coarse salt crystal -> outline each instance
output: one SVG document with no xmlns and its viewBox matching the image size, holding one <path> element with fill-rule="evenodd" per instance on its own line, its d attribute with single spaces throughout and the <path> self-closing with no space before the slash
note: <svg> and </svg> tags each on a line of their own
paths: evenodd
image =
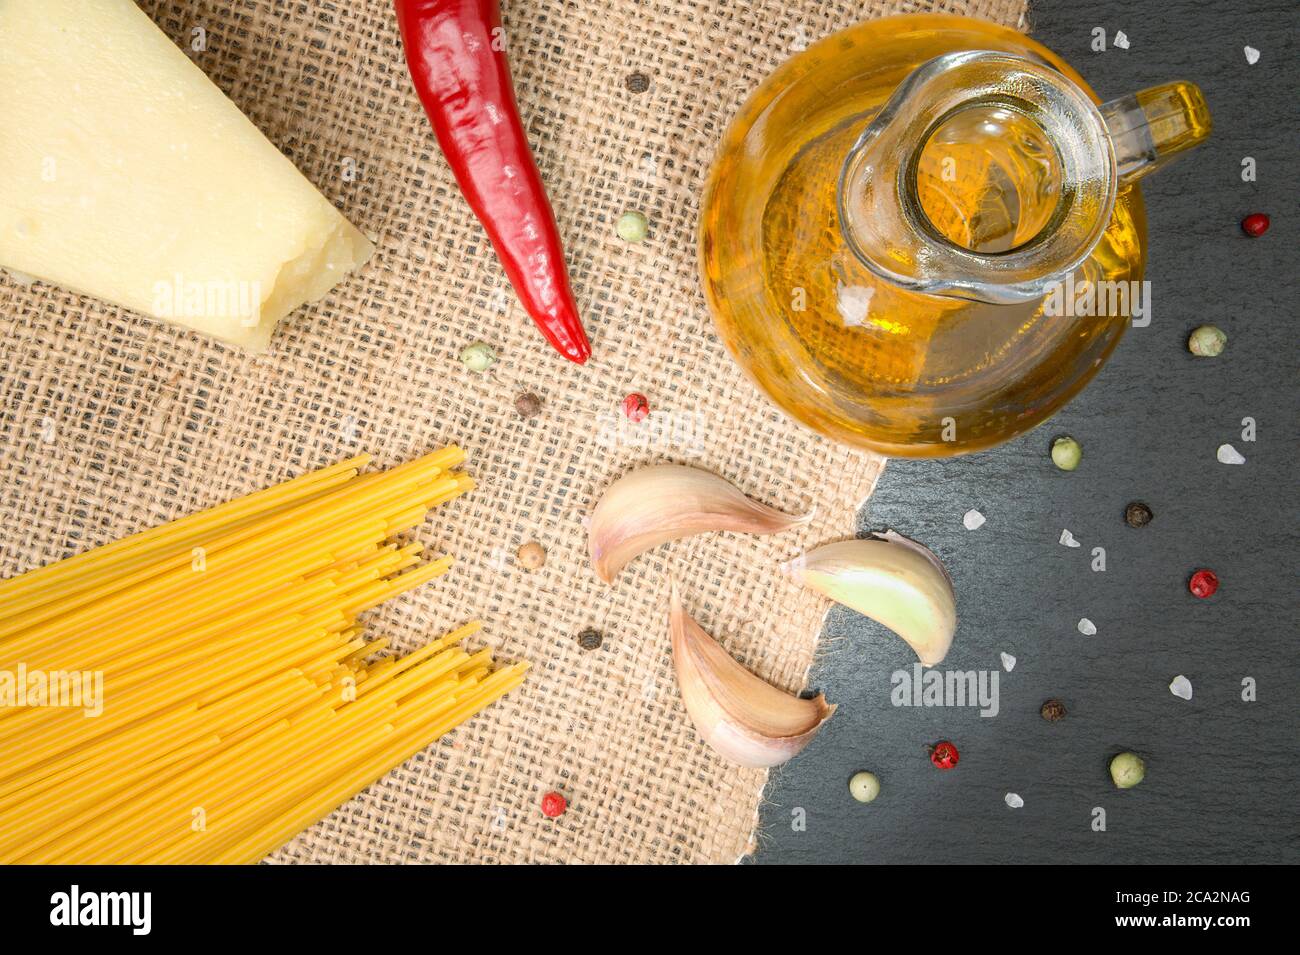
<svg viewBox="0 0 1300 955">
<path fill-rule="evenodd" d="M 1085 617 L 1080 619 L 1077 626 L 1078 631 L 1085 636 L 1091 636 L 1097 634 L 1097 629 L 1094 623 L 1089 619 Z"/>
<path fill-rule="evenodd" d="M 1248 45 L 1243 48 L 1243 51 L 1248 65 L 1253 65 L 1260 59 L 1260 51 Z"/>
<path fill-rule="evenodd" d="M 963 524 L 966 529 L 971 530 L 976 530 L 985 524 L 986 520 L 985 516 L 979 511 L 975 509 L 971 509 L 966 512 L 963 517 Z"/>
<path fill-rule="evenodd" d="M 1186 700 L 1192 699 L 1193 692 L 1191 682 L 1183 675 L 1178 675 L 1169 685 L 1170 692 L 1177 697 Z"/>
<path fill-rule="evenodd" d="M 1003 651 L 1000 655 L 1002 665 L 1006 672 L 1011 672 L 1014 668 L 1017 661 L 1016 657 Z"/>
<path fill-rule="evenodd" d="M 1059 543 L 1067 547 L 1076 548 L 1081 546 L 1080 542 L 1074 538 L 1071 532 L 1067 529 L 1063 529 L 1059 539 Z"/>
<path fill-rule="evenodd" d="M 1005 803 L 1011 808 L 1016 809 L 1024 807 L 1024 801 L 1018 794 L 1008 792 L 1004 798 Z"/>
<path fill-rule="evenodd" d="M 869 313 L 871 301 L 875 288 L 860 286 L 848 286 L 841 284 L 837 290 L 837 309 L 845 326 L 851 327 L 863 325 Z"/>
<path fill-rule="evenodd" d="M 1217 458 L 1220 463 L 1232 465 L 1239 465 L 1245 463 L 1245 458 L 1230 444 L 1222 444 L 1217 450 Z"/>
</svg>

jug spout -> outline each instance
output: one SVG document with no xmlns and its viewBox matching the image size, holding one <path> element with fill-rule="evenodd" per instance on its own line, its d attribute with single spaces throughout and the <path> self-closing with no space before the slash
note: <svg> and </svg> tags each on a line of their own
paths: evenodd
<svg viewBox="0 0 1300 955">
<path fill-rule="evenodd" d="M 1032 301 L 1088 259 L 1109 224 L 1118 191 L 1204 140 L 1212 127 L 1204 98 L 1194 84 L 1179 82 L 1152 88 L 1098 107 L 1074 82 L 1044 62 L 1010 53 L 978 50 L 943 55 L 919 66 L 900 86 L 863 132 L 842 165 L 837 210 L 847 246 L 865 266 L 882 279 L 914 291 L 1002 304 Z"/>
</svg>

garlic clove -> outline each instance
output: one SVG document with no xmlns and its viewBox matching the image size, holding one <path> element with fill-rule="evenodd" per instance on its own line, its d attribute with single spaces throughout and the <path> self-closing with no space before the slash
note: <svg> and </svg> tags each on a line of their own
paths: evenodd
<svg viewBox="0 0 1300 955">
<path fill-rule="evenodd" d="M 592 514 L 588 530 L 589 558 L 598 577 L 610 584 L 621 570 L 638 555 L 663 543 L 707 531 L 729 531 L 760 534 L 775 533 L 804 522 L 812 515 L 795 518 L 753 500 L 720 476 L 697 468 L 671 464 L 646 467 L 619 478 L 607 489 Z"/>
<path fill-rule="evenodd" d="M 674 665 L 683 701 L 699 735 L 724 758 L 745 767 L 772 767 L 786 762 L 805 747 L 835 710 L 821 694 L 807 700 L 781 691 L 745 669 L 685 612 L 674 584 L 670 612 L 670 631 Z"/>
<path fill-rule="evenodd" d="M 924 666 L 934 666 L 943 660 L 949 650 L 956 627 L 955 593 L 949 575 L 935 554 L 922 545 L 891 531 L 872 538 L 827 544 L 785 565 L 782 569 L 797 582 L 883 624 L 911 646 Z"/>
</svg>

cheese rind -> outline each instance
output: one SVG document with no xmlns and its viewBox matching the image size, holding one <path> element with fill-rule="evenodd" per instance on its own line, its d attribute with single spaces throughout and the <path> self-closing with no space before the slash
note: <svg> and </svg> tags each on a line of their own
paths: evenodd
<svg viewBox="0 0 1300 955">
<path fill-rule="evenodd" d="M 0 266 L 211 335 L 254 351 L 265 351 L 276 322 L 305 302 L 317 300 L 370 257 L 374 248 L 131 0 L 0 0 Z"/>
</svg>

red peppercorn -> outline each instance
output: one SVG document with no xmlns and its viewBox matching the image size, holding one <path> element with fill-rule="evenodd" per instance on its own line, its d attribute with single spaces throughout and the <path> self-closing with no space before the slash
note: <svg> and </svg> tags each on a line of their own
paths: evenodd
<svg viewBox="0 0 1300 955">
<path fill-rule="evenodd" d="M 559 817 L 566 811 L 567 805 L 567 801 L 563 795 L 555 791 L 547 792 L 542 798 L 541 805 L 541 810 L 546 817 L 553 818 Z"/>
<path fill-rule="evenodd" d="M 955 767 L 959 760 L 959 753 L 957 749 L 951 742 L 941 741 L 932 748 L 930 756 L 932 763 L 941 770 L 949 770 Z"/>
<path fill-rule="evenodd" d="M 1203 599 L 1211 597 L 1217 591 L 1219 584 L 1218 576 L 1210 569 L 1199 569 L 1191 577 L 1188 584 L 1190 592 L 1196 597 Z"/>
<path fill-rule="evenodd" d="M 1270 225 L 1270 219 L 1266 214 L 1260 213 L 1254 213 L 1246 216 L 1241 223 L 1242 232 L 1251 237 L 1258 237 L 1263 235 L 1268 229 Z"/>
<path fill-rule="evenodd" d="M 642 421 L 648 416 L 650 409 L 648 399 L 641 393 L 631 393 L 626 396 L 622 403 L 622 409 L 627 418 L 635 423 Z"/>
</svg>

